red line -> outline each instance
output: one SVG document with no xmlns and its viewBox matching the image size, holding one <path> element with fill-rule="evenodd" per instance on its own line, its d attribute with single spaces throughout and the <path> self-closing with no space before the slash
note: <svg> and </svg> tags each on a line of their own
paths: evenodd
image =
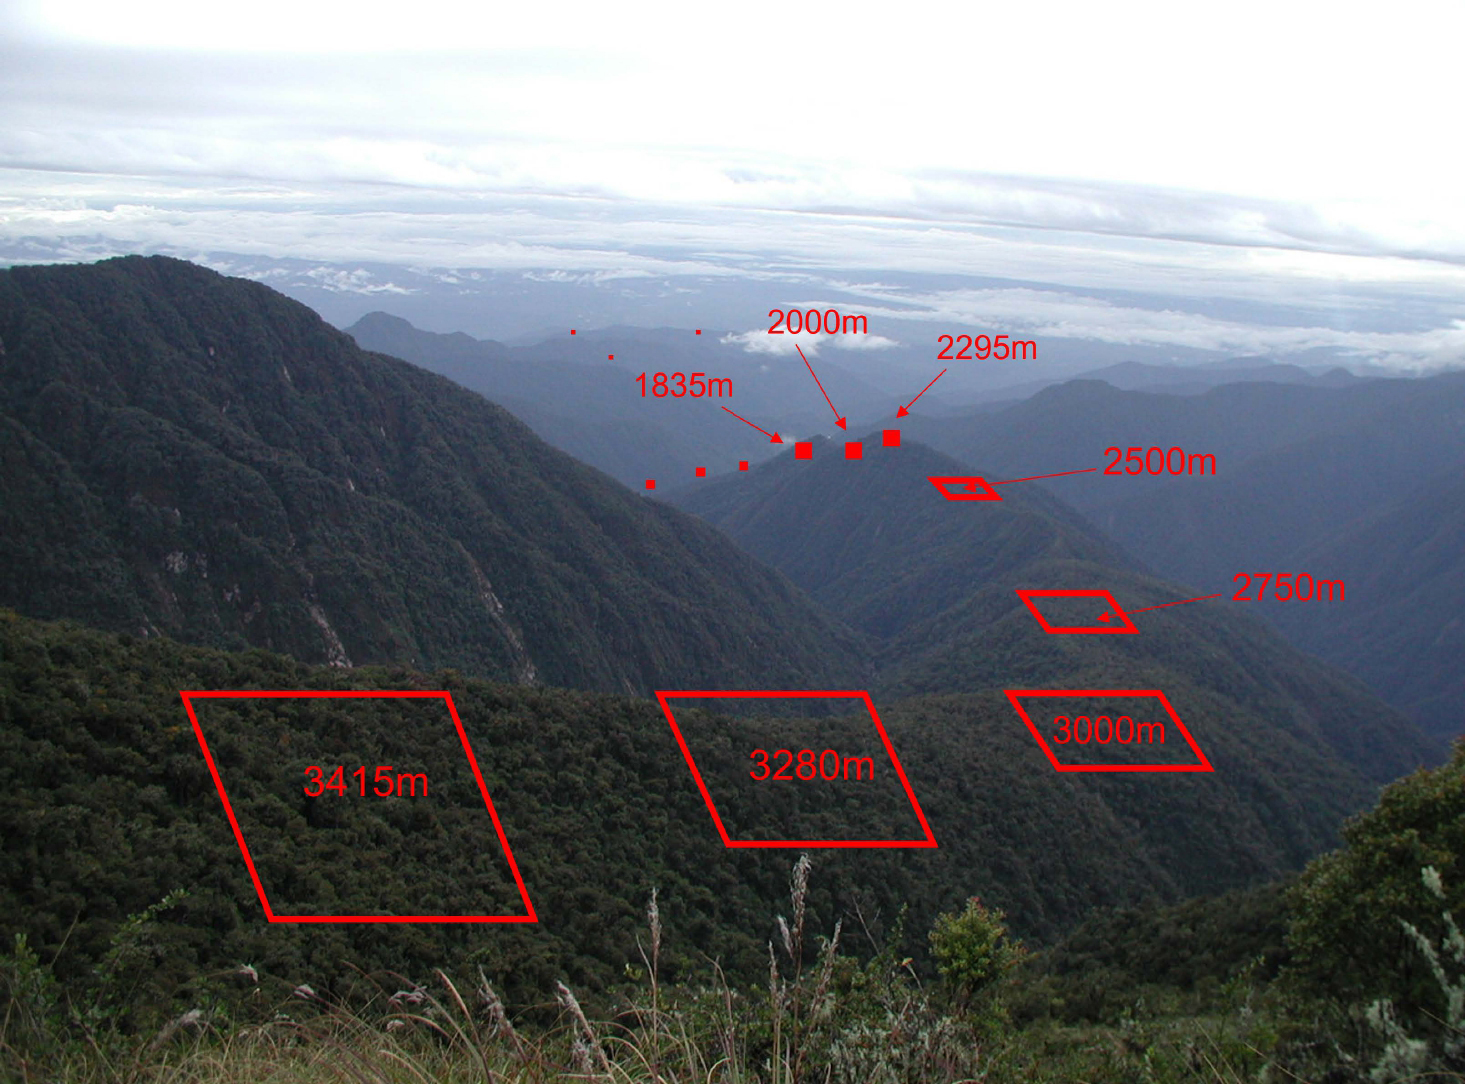
<svg viewBox="0 0 1465 1084">
<path fill-rule="evenodd" d="M 772 439 L 773 435 L 735 412 L 724 406 L 721 408 L 736 418 L 743 421 Z"/>
<path fill-rule="evenodd" d="M 439 698 L 448 694 L 443 690 L 184 690 L 179 694 L 186 698 L 371 698 Z"/>
<path fill-rule="evenodd" d="M 1063 472 L 1039 476 L 1035 476 L 991 483 L 995 485 L 1012 484 L 1018 482 L 1022 482 L 1085 473 L 1095 472 L 1099 468 L 1086 468 L 1088 469 Z"/>
<path fill-rule="evenodd" d="M 510 847 L 503 827 L 488 791 L 480 766 L 474 753 L 450 692 L 444 691 L 443 695 L 478 787 L 495 829 L 499 841 L 527 912 L 522 921 L 537 923 L 537 915 L 527 892 L 526 886 Z"/>
<path fill-rule="evenodd" d="M 259 875 L 224 787 L 213 756 L 205 739 L 190 698 L 201 694 L 194 692 L 180 691 L 181 698 L 221 800 L 229 823 L 239 846 L 267 920 L 271 922 L 277 921 L 277 916 L 273 913 Z"/>
<path fill-rule="evenodd" d="M 657 690 L 656 695 L 691 772 L 694 780 L 714 821 L 715 826 L 726 847 L 731 847 L 733 842 L 727 831 L 717 810 L 685 739 L 675 719 L 667 698 L 669 694 Z"/>
<path fill-rule="evenodd" d="M 271 914 L 269 921 L 276 923 L 376 923 L 380 924 L 397 923 L 538 923 L 535 916 L 432 915 L 339 915 L 287 915 Z"/>
<path fill-rule="evenodd" d="M 906 405 L 907 410 L 938 380 L 947 370 L 945 367 L 931 382 Z"/>
<path fill-rule="evenodd" d="M 837 419 L 841 417 L 829 398 L 819 379 L 812 369 L 807 359 L 803 354 L 801 347 L 796 343 L 796 349 L 800 354 L 801 358 L 805 360 L 806 366 L 815 380 L 831 409 L 834 412 Z"/>
<path fill-rule="evenodd" d="M 867 690 L 738 690 L 668 691 L 656 690 L 655 694 L 724 844 L 729 848 L 779 848 L 802 847 L 857 848 L 937 848 L 938 844 Z M 925 838 L 909 840 L 735 840 L 731 838 L 718 811 L 675 717 L 669 699 L 678 697 L 695 698 L 733 697 L 737 698 L 792 697 L 858 698 L 865 704 L 920 825 Z"/>
<path fill-rule="evenodd" d="M 538 923 L 538 918 L 500 820 L 490 797 L 478 763 L 450 693 L 445 690 L 180 690 L 181 697 L 266 917 L 270 923 Z M 365 915 L 283 915 L 273 911 L 196 714 L 192 699 L 235 698 L 257 698 L 441 698 L 445 701 L 496 832 L 527 913 L 520 916 L 450 915 L 421 916 Z"/>
<path fill-rule="evenodd" d="M 1176 605 L 1222 597 L 1222 593 L 1219 593 L 1208 596 L 1202 596 L 1195 598 L 1183 600 L 1147 607 L 1127 610 L 1127 614 L 1133 614 L 1150 610 Z"/>
<path fill-rule="evenodd" d="M 933 848 L 938 846 L 925 815 L 917 799 L 885 729 L 879 718 L 869 694 L 865 691 L 863 698 L 891 761 L 915 812 L 925 836 L 926 844 Z M 923 846 L 919 843 L 904 844 L 914 846 Z"/>
</svg>

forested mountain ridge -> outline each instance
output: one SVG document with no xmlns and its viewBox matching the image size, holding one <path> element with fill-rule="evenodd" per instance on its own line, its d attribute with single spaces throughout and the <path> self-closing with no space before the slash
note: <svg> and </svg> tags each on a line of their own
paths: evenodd
<svg viewBox="0 0 1465 1084">
<path fill-rule="evenodd" d="M 765 979 L 772 915 L 786 892 L 789 852 L 724 849 L 657 704 L 623 696 L 515 686 L 396 668 L 321 668 L 263 651 L 228 652 L 0 614 L 0 938 L 22 932 L 65 980 L 84 984 L 122 922 L 183 888 L 188 894 L 150 921 L 145 985 L 160 995 L 192 976 L 236 968 L 245 961 L 278 979 L 323 986 L 351 963 L 420 977 L 430 968 L 480 964 L 516 998 L 535 1002 L 558 979 L 601 990 L 639 960 L 635 941 L 650 890 L 658 887 L 669 938 L 661 960 L 669 979 L 694 973 L 703 952 L 718 958 L 736 983 Z M 1287 871 L 1334 842 L 1339 818 L 1371 801 L 1373 788 L 1345 765 L 1284 733 L 1237 726 L 1233 736 L 1197 728 L 1218 768 L 1214 774 L 1127 777 L 1054 773 L 1000 693 L 880 701 L 879 712 L 940 845 L 934 850 L 819 851 L 810 909 L 822 929 L 858 907 L 877 932 L 907 905 L 917 938 L 935 915 L 976 894 L 1005 909 L 1021 935 L 1051 939 L 1096 906 L 1125 906 L 1257 883 Z M 540 922 L 536 926 L 267 925 L 177 691 L 181 689 L 444 689 L 451 692 Z M 436 803 L 449 774 L 464 767 L 445 713 L 429 727 L 415 700 L 332 701 L 327 723 L 271 700 L 194 702 L 276 911 L 345 914 L 524 913 L 505 875 L 485 867 L 503 853 L 481 804 L 428 804 L 415 798 L 301 797 L 303 767 L 384 757 L 431 780 Z M 747 767 L 746 720 L 704 714 L 682 719 L 699 737 L 699 765 L 706 774 Z M 734 810 L 755 837 L 779 839 L 808 800 L 795 788 L 774 786 Z M 842 826 L 872 802 L 856 788 L 839 793 L 819 816 Z M 791 741 L 808 721 L 783 721 Z"/>
<path fill-rule="evenodd" d="M 1465 468 L 1465 374 L 1456 372 L 1416 379 L 1373 380 L 1335 388 L 1237 383 L 1193 397 L 1124 391 L 1091 380 L 1054 387 L 1003 411 L 940 419 L 909 419 L 911 431 L 962 460 L 1025 475 L 1105 465 L 1107 446 L 1172 449 L 1215 456 L 1203 474 L 1077 475 L 1040 482 L 1090 516 L 1101 529 L 1161 575 L 1192 586 L 1197 594 L 1237 591 L 1236 574 L 1298 575 L 1343 583 L 1344 599 L 1253 603 L 1296 643 L 1360 677 L 1436 735 L 1449 737 L 1465 729 L 1457 694 L 1462 628 L 1456 615 L 1465 590 L 1457 535 L 1447 529 L 1461 514 L 1460 471 Z"/>
<path fill-rule="evenodd" d="M 266 288 L 175 259 L 130 257 L 88 266 L 20 267 L 0 272 L 0 457 L 0 602 L 41 617 L 71 617 L 105 627 L 232 647 L 259 645 L 325 663 L 403 662 L 564 686 L 645 691 L 660 685 L 787 686 L 857 684 L 863 657 L 858 638 L 826 617 L 783 577 L 759 565 L 693 518 L 627 492 L 602 475 L 547 446 L 507 412 L 446 380 L 393 358 L 367 353 L 304 307 Z"/>
<path fill-rule="evenodd" d="M 1409 496 L 1385 504 L 1333 538 L 1316 542 L 1290 556 L 1288 567 L 1315 570 L 1347 585 L 1347 600 L 1327 603 L 1322 616 L 1297 603 L 1274 602 L 1269 609 L 1276 623 L 1302 645 L 1358 674 L 1390 701 L 1407 710 L 1427 732 L 1446 737 L 1465 732 L 1465 576 L 1465 481 L 1457 474 Z"/>
<path fill-rule="evenodd" d="M 875 688 L 890 696 L 1003 688 L 1160 688 L 1190 695 L 1195 718 L 1229 737 L 1251 743 L 1263 763 L 1272 760 L 1284 739 L 1309 748 L 1319 764 L 1337 755 L 1363 777 L 1381 783 L 1442 755 L 1444 750 L 1356 681 L 1299 651 L 1235 603 L 1219 600 L 1138 615 L 1139 636 L 1047 635 L 1017 597 L 1015 588 L 1109 590 L 1126 610 L 1186 599 L 1186 589 L 1148 575 L 1091 524 L 1037 485 L 1000 485 L 1001 501 L 946 501 L 928 477 L 970 475 L 974 469 L 916 442 L 889 449 L 867 437 L 865 459 L 845 460 L 838 445 L 817 446 L 809 463 L 784 455 L 745 474 L 706 482 L 676 495 L 682 506 L 706 517 L 878 643 Z"/>
</svg>

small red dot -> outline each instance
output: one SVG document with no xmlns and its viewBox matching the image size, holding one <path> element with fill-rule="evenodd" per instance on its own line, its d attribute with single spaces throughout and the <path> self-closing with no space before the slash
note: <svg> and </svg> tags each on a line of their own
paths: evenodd
<svg viewBox="0 0 1465 1084">
<path fill-rule="evenodd" d="M 645 483 L 646 490 L 654 490 L 656 487 L 656 483 L 654 479 L 647 479 Z"/>
<path fill-rule="evenodd" d="M 738 470 L 742 471 L 746 471 L 749 469 L 749 465 L 748 461 L 740 461 Z"/>
<path fill-rule="evenodd" d="M 576 330 L 571 328 L 570 332 L 571 336 L 576 334 Z"/>
<path fill-rule="evenodd" d="M 612 354 L 608 354 L 608 360 L 612 360 L 614 359 L 614 355 Z"/>
<path fill-rule="evenodd" d="M 703 466 L 699 466 L 695 468 L 695 473 L 697 477 L 706 477 L 706 468 Z"/>
<path fill-rule="evenodd" d="M 702 333 L 700 329 L 699 329 L 694 332 L 698 335 L 700 335 Z"/>
</svg>

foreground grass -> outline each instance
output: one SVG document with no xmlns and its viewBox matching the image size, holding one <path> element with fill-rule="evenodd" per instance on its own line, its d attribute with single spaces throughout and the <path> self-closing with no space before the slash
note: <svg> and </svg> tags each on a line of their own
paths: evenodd
<svg viewBox="0 0 1465 1084">
<path fill-rule="evenodd" d="M 912 1084 L 1092 1082 L 1210 1082 L 1214 1084 L 1308 1079 L 1276 1070 L 1260 1046 L 1267 1028 L 1238 1017 L 1178 1017 L 1108 1026 L 1064 1026 L 1048 1022 L 988 1035 L 939 1015 L 887 1018 L 879 1029 L 830 1025 L 840 1014 L 815 1010 L 797 1021 L 791 999 L 778 1017 L 767 1014 L 776 1003 L 753 1004 L 730 989 L 655 991 L 653 998 L 604 1020 L 590 1021 L 567 989 L 559 988 L 559 1022 L 529 1038 L 515 1029 L 487 983 L 467 998 L 441 973 L 431 991 L 415 986 L 354 1010 L 296 994 L 278 1004 L 268 1022 L 222 1028 L 197 1018 L 167 1026 L 151 1039 L 112 1044 L 77 1043 L 44 1062 L 9 1061 L 16 1080 L 73 1084 L 327 1084 L 553 1084 L 587 1080 L 655 1084 Z"/>
<path fill-rule="evenodd" d="M 553 1002 L 521 1008 L 517 1026 L 485 974 L 459 982 L 440 970 L 425 984 L 353 971 L 337 1000 L 260 975 L 248 965 L 193 986 L 187 1002 L 198 1006 L 168 1019 L 108 990 L 129 988 L 138 973 L 124 937 L 88 1001 L 75 1005 L 20 938 L 14 955 L 0 961 L 0 1075 L 25 1084 L 325 1084 L 552 1084 L 591 1081 L 613 1084 L 1209 1084 L 1402 1084 L 1417 1081 L 1462 1081 L 1450 1044 L 1465 1033 L 1447 1022 L 1444 1056 L 1423 1057 L 1425 1044 L 1393 1043 L 1386 1058 L 1359 1013 L 1329 1002 L 1291 1003 L 1245 970 L 1204 999 L 1150 986 L 1108 1024 L 1066 1023 L 1044 1014 L 1068 1003 L 1038 975 L 1023 976 L 1021 945 L 1008 941 L 1001 916 L 971 899 L 965 911 L 941 918 L 929 936 L 940 980 L 929 987 L 899 952 L 900 922 L 886 948 L 864 962 L 841 953 L 842 924 L 805 946 L 805 908 L 810 864 L 805 856 L 793 867 L 789 919 L 779 916 L 765 985 L 735 989 L 713 962 L 707 986 L 664 986 L 659 980 L 662 933 L 655 892 L 647 909 L 648 937 L 630 986 L 589 1015 L 568 987 L 556 983 Z"/>
</svg>

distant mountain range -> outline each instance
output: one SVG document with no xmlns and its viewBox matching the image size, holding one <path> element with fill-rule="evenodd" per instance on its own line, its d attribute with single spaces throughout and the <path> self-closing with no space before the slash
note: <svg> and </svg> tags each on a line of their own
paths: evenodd
<svg viewBox="0 0 1465 1084">
<path fill-rule="evenodd" d="M 920 387 L 914 383 L 903 395 L 873 386 L 825 354 L 812 360 L 837 412 L 825 408 L 819 388 L 797 355 L 749 354 L 741 342 L 723 342 L 720 334 L 697 335 L 693 329 L 605 327 L 512 346 L 463 334 L 428 333 L 389 313 L 373 311 L 346 329 L 363 347 L 409 360 L 458 382 L 511 409 L 547 441 L 636 488 L 649 477 L 684 485 L 701 465 L 711 474 L 728 473 L 742 460 L 759 461 L 777 450 L 718 408 L 725 406 L 786 437 L 836 433 L 836 412 L 859 429 L 885 418 Z M 921 406 L 926 416 L 962 418 L 973 410 L 993 410 L 1026 399 L 1047 387 L 1072 380 L 1101 380 L 1115 387 L 1190 396 L 1223 384 L 1251 381 L 1338 388 L 1363 381 L 1343 368 L 1319 372 L 1255 358 L 1201 365 L 1173 366 L 1125 362 L 1064 376 L 1008 385 L 943 401 L 944 385 Z M 714 376 L 735 376 L 732 396 L 704 400 L 643 398 L 633 379 L 640 372 L 698 372 Z"/>
<path fill-rule="evenodd" d="M 789 439 L 832 426 L 834 414 L 823 401 L 817 385 L 798 356 L 754 355 L 709 333 L 699 337 L 694 330 L 614 328 L 582 331 L 532 345 L 511 348 L 497 342 L 424 332 L 386 313 L 370 313 L 346 330 L 363 347 L 403 358 L 447 377 L 515 411 L 545 440 L 638 489 L 651 477 L 664 486 L 690 481 L 697 466 L 716 474 L 734 470 L 739 461 L 759 462 L 778 449 L 769 439 L 721 408 L 727 407 L 761 428 Z M 845 414 L 872 415 L 893 409 L 894 397 L 871 386 L 825 357 L 815 357 L 816 374 Z M 693 375 L 730 381 L 728 394 L 656 397 L 654 384 L 657 373 Z M 647 373 L 644 390 L 635 377 Z"/>
<path fill-rule="evenodd" d="M 1026 399 L 1052 385 L 1074 381 L 1097 380 L 1119 389 L 1152 391 L 1176 395 L 1195 395 L 1222 385 L 1237 383 L 1271 383 L 1326 387 L 1347 387 L 1367 379 L 1341 367 L 1319 370 L 1254 358 L 1188 365 L 1159 365 L 1136 362 L 1124 362 L 1084 371 L 1058 379 L 1051 378 L 1005 386 L 984 393 L 972 403 L 1009 403 Z M 945 412 L 959 414 L 959 407 Z"/>
</svg>

